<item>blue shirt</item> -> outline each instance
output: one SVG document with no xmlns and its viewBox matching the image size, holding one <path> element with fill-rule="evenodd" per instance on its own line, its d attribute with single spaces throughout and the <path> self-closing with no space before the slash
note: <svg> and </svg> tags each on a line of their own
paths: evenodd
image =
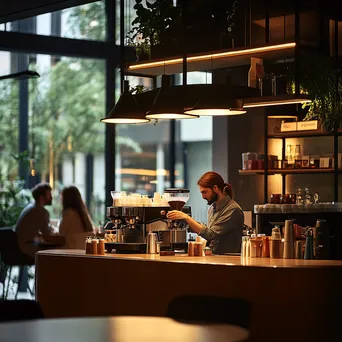
<svg viewBox="0 0 342 342">
<path fill-rule="evenodd" d="M 203 225 L 203 229 L 198 234 L 210 242 L 212 248 L 213 254 L 238 253 L 241 251 L 241 243 L 244 221 L 244 214 L 240 206 L 228 196 L 226 196 L 211 206 L 208 213 L 208 225 Z"/>
</svg>

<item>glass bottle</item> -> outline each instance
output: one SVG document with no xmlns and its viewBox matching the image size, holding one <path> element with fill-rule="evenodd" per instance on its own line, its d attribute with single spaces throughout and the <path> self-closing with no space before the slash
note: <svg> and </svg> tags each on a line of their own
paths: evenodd
<svg viewBox="0 0 342 342">
<path fill-rule="evenodd" d="M 314 198 L 314 204 L 318 204 L 319 202 L 319 194 L 316 192 L 315 191 Z"/>
<path fill-rule="evenodd" d="M 297 188 L 296 197 L 296 204 L 299 205 L 303 205 L 304 203 L 304 201 L 302 189 L 303 188 L 299 187 Z"/>
<path fill-rule="evenodd" d="M 293 168 L 294 159 L 293 152 L 292 145 L 287 145 L 286 150 L 286 154 L 287 164 L 288 168 Z"/>
<path fill-rule="evenodd" d="M 294 163 L 294 167 L 297 168 L 301 168 L 302 164 L 302 160 L 301 147 L 300 145 L 296 145 L 295 150 Z"/>
<path fill-rule="evenodd" d="M 313 204 L 312 193 L 311 195 L 310 191 L 308 187 L 305 187 L 304 191 L 305 193 L 305 204 Z"/>
</svg>

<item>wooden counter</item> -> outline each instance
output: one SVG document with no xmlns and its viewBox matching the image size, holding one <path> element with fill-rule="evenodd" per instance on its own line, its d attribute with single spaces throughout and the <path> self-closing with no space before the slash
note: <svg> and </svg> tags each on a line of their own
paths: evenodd
<svg viewBox="0 0 342 342">
<path fill-rule="evenodd" d="M 36 257 L 37 297 L 47 317 L 66 317 L 121 315 L 164 316 L 169 302 L 175 297 L 184 294 L 204 294 L 244 298 L 252 304 L 252 315 L 251 332 L 252 340 L 283 341 L 293 340 L 310 341 L 328 341 L 341 340 L 341 336 L 337 336 L 338 317 L 335 313 L 341 311 L 342 297 L 341 293 L 342 283 L 342 261 L 254 258 L 242 260 L 239 256 L 214 256 L 200 257 L 176 256 L 108 254 L 104 256 L 85 255 L 83 251 L 67 250 L 50 250 L 39 252 Z"/>
</svg>

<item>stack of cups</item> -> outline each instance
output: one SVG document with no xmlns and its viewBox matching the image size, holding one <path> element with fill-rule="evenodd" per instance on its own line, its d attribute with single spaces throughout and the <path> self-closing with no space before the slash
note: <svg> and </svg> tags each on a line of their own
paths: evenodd
<svg viewBox="0 0 342 342">
<path fill-rule="evenodd" d="M 281 252 L 281 237 L 280 228 L 278 227 L 276 227 L 272 229 L 272 234 L 270 242 L 270 257 L 273 258 L 280 258 L 282 257 Z"/>
<path fill-rule="evenodd" d="M 154 192 L 153 201 L 153 205 L 156 206 L 160 206 L 162 201 L 161 196 L 159 192 Z"/>
<path fill-rule="evenodd" d="M 293 221 L 291 220 L 286 220 L 285 223 L 284 242 L 283 258 L 286 259 L 294 259 L 295 257 L 294 244 L 294 234 Z"/>
<path fill-rule="evenodd" d="M 248 242 L 249 238 L 248 236 L 244 236 L 242 237 L 241 250 L 241 257 L 249 257 L 249 251 L 247 251 Z"/>
<path fill-rule="evenodd" d="M 269 241 L 269 237 L 267 236 L 263 236 L 262 239 L 262 257 L 270 257 L 270 252 Z"/>
<path fill-rule="evenodd" d="M 303 255 L 302 242 L 301 240 L 297 240 L 295 243 L 295 258 L 298 259 L 303 259 Z"/>
</svg>

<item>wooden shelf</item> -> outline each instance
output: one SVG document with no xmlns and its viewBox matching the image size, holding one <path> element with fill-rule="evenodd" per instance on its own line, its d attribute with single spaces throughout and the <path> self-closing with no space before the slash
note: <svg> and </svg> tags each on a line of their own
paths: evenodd
<svg viewBox="0 0 342 342">
<path fill-rule="evenodd" d="M 331 168 L 317 168 L 315 169 L 269 169 L 267 173 L 269 174 L 267 175 L 282 174 L 284 175 L 289 174 L 322 174 L 326 173 L 329 174 L 333 174 L 335 169 Z M 239 174 L 242 175 L 262 175 L 266 172 L 263 170 L 239 170 Z M 340 174 L 342 171 L 340 168 L 338 171 Z"/>
<path fill-rule="evenodd" d="M 254 215 L 282 215 L 287 216 L 304 215 L 324 215 L 338 214 L 342 215 L 342 212 L 336 211 L 311 211 L 309 212 L 267 212 L 257 213 L 253 212 Z"/>
<path fill-rule="evenodd" d="M 332 132 L 311 131 L 310 131 L 297 131 L 293 132 L 285 132 L 270 134 L 266 137 L 268 138 L 275 139 L 300 138 L 319 137 L 334 136 L 334 133 Z M 339 135 L 342 133 L 338 132 L 337 134 Z"/>
<path fill-rule="evenodd" d="M 250 64 L 250 58 L 253 57 L 261 58 L 265 60 L 274 60 L 290 58 L 294 58 L 295 42 L 284 42 L 283 44 L 271 45 L 264 45 L 245 47 L 200 54 L 189 54 L 187 57 L 187 71 L 205 71 L 223 68 L 228 68 Z M 126 75 L 155 76 L 165 74 L 173 75 L 172 74 L 182 73 L 183 67 L 183 60 L 181 56 L 171 58 L 150 60 L 139 63 L 129 64 L 125 71 Z"/>
</svg>

